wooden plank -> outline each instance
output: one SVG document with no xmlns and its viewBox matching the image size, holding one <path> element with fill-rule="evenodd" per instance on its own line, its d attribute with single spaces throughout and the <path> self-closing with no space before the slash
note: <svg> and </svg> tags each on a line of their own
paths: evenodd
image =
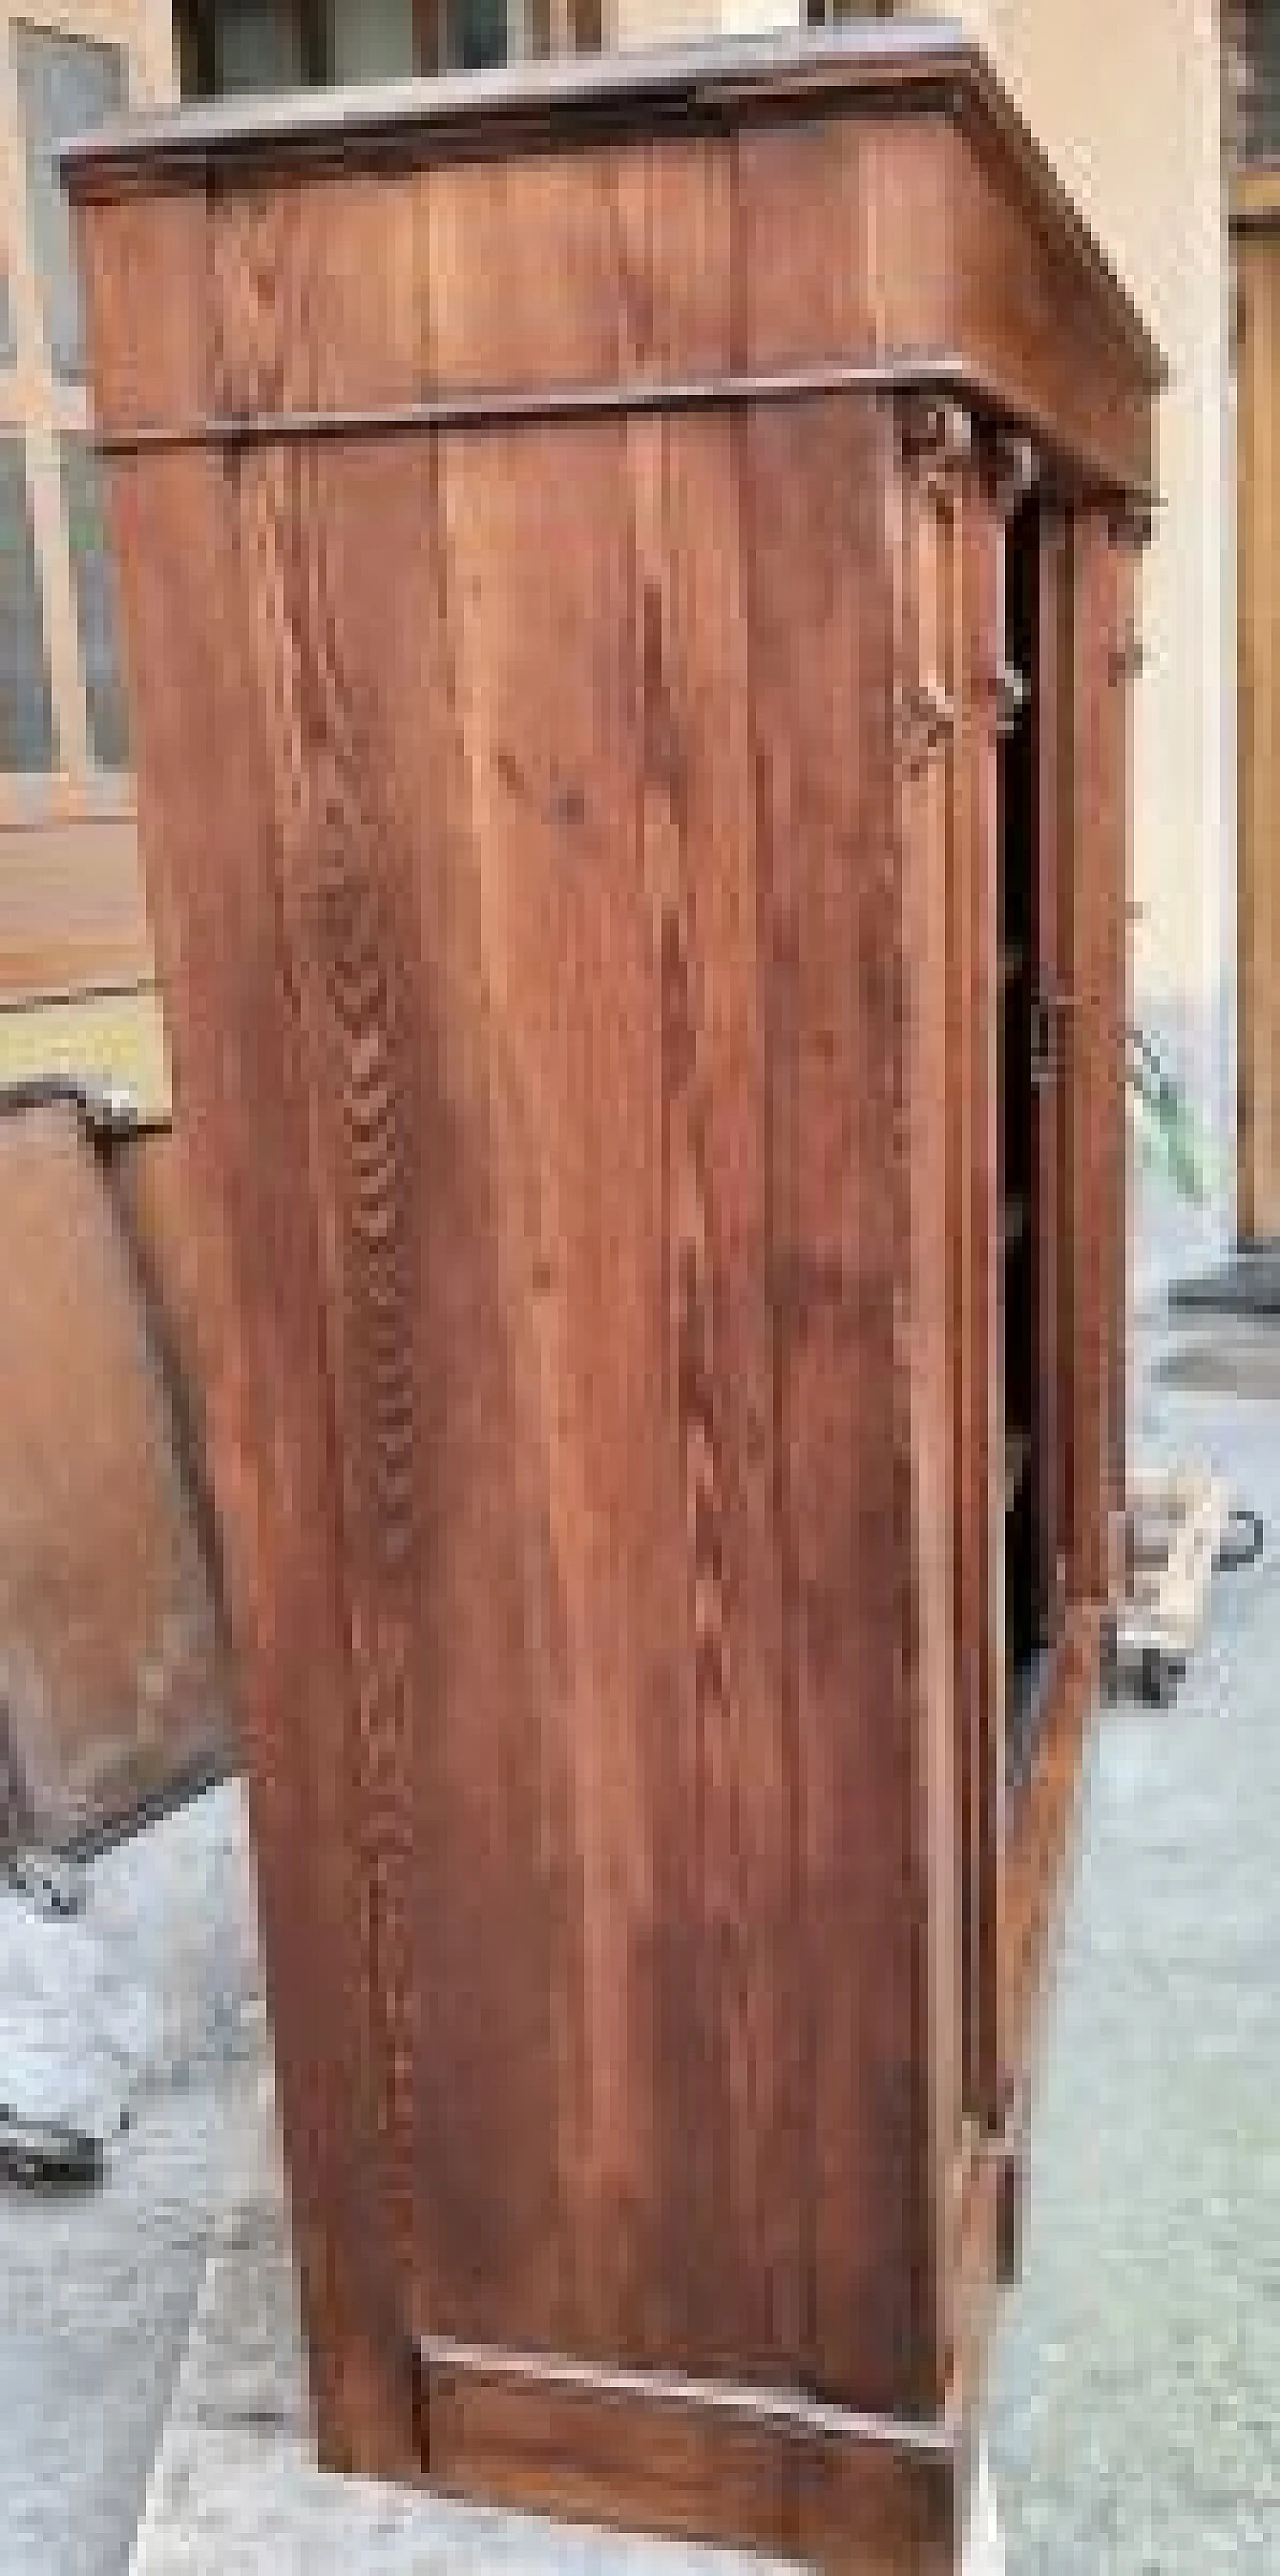
<svg viewBox="0 0 1280 2576">
<path fill-rule="evenodd" d="M 22 1251 L 0 1265 L 0 1710 L 30 1803 L 29 1828 L 37 1839 L 56 1845 L 98 1841 L 226 1764 L 230 1749 L 226 1678 L 215 1610 L 161 1380 L 148 1339 L 146 1310 L 98 1163 L 72 1112 L 30 1111 L 0 1121 L 0 1215 L 5 1243 Z"/>
<path fill-rule="evenodd" d="M 957 1503 L 958 1686 L 962 1715 L 961 1807 L 968 1917 L 965 1935 L 965 2105 L 984 2127 L 999 2127 L 1004 2076 L 1000 2007 L 1003 1945 L 1004 1611 L 1005 1428 L 1003 1418 L 1000 1314 L 1003 1282 L 1000 1248 L 1003 1200 L 998 1091 L 999 966 L 999 831 L 998 748 L 991 680 L 1004 655 L 1003 526 L 985 463 L 975 456 L 962 485 L 958 595 L 961 633 L 956 895 L 952 924 L 953 1048 L 962 1095 L 955 1138 L 965 1198 L 955 1221 L 960 1266 Z"/>
<path fill-rule="evenodd" d="M 1067 1614 L 1066 1526 L 1068 1513 L 1064 1408 L 1073 1321 L 1070 1307 L 1067 1089 L 1070 1059 L 1070 913 L 1075 853 L 1073 804 L 1072 677 L 1069 531 L 1064 513 L 1051 509 L 1042 514 L 1039 543 L 1039 620 L 1035 732 L 1038 774 L 1039 908 L 1042 985 L 1054 1008 L 1052 1081 L 1039 1092 L 1037 1108 L 1039 1327 L 1042 1383 L 1040 1512 L 1050 1634 L 1056 1641 Z"/>
<path fill-rule="evenodd" d="M 1114 1590 L 1113 1517 L 1117 1503 L 1116 1342 L 1122 1311 L 1126 1060 L 1123 1001 L 1127 689 L 1118 678 L 1113 659 L 1125 634 L 1123 604 L 1129 572 L 1104 516 L 1085 514 L 1076 521 L 1073 550 L 1075 881 L 1073 886 L 1069 1082 L 1073 1343 L 1072 1388 L 1068 1421 L 1071 1463 L 1071 1599 L 1105 1606 Z"/>
<path fill-rule="evenodd" d="M 889 423 L 833 404 L 803 424 L 762 413 L 746 432 L 751 501 L 753 717 L 774 940 L 777 1174 L 794 1195 L 774 1237 L 791 1274 L 777 1328 L 785 1379 L 789 1546 L 793 1551 L 797 1718 L 804 1750 L 807 1899 L 812 1955 L 878 1956 L 877 1978 L 845 1986 L 810 1975 L 815 2097 L 814 2384 L 871 2404 L 922 2403 L 940 2365 L 928 2261 L 932 2145 L 927 2111 L 929 1886 L 925 1858 L 923 1675 L 899 1654 L 900 1621 L 923 1616 L 919 1647 L 931 1654 L 936 1597 L 923 1604 L 922 1478 L 943 1464 L 916 1449 L 908 1371 L 933 1365 L 914 1274 L 894 1298 L 916 1234 L 910 1150 L 921 1141 L 912 1040 L 919 997 L 900 906 L 916 902 L 927 853 L 900 839 L 891 756 L 897 676 L 882 515 L 893 490 Z M 862 709 L 855 756 L 828 719 L 837 693 Z M 926 1167 L 940 1201 L 944 1187 L 939 1126 Z M 903 2087 L 904 2126 L 877 2111 Z M 946 1558 L 945 1484 L 934 1534 Z"/>
<path fill-rule="evenodd" d="M 62 993 L 72 994 L 107 983 L 126 984 L 151 974 L 152 962 L 141 893 L 135 823 L 129 812 L 61 813 L 51 784 L 49 792 L 32 790 L 24 815 L 0 813 L 0 1006 Z"/>
<path fill-rule="evenodd" d="M 959 491 L 949 434 L 964 452 L 964 432 L 945 423 L 940 457 L 903 458 L 899 471 L 895 664 L 899 688 L 933 713 L 898 765 L 903 1005 L 899 1069 L 901 1133 L 909 1180 L 907 1218 L 899 1243 L 907 1281 L 898 1362 L 906 1392 L 908 1477 L 915 1481 L 909 1543 L 909 1580 L 914 1592 L 917 1708 L 904 1721 L 913 1747 L 913 1830 L 925 1916 L 916 2053 L 922 2078 L 919 2118 L 926 2156 L 921 2182 L 933 2304 L 920 2325 L 935 2401 L 949 2385 L 954 2349 L 955 2212 L 951 2189 L 962 2134 L 963 2040 L 961 2021 L 963 1845 L 959 1807 L 958 1678 L 955 1659 L 957 1462 L 953 1440 L 960 1380 L 951 1265 L 957 1180 L 948 1015 L 952 987 L 957 747 L 953 714 L 957 687 Z"/>
<path fill-rule="evenodd" d="M 274 2011 L 277 2070 L 320 2435 L 327 2460 L 406 2472 L 416 2460 L 412 2374 L 385 2223 L 385 2168 L 367 2040 L 370 2000 L 355 1983 L 366 1905 L 349 1631 L 343 1597 L 332 1395 L 315 1218 L 306 1189 L 285 1190 L 282 1175 L 306 1175 L 311 1144 L 295 993 L 280 927 L 278 828 L 242 597 L 235 487 L 182 456 L 112 478 L 113 528 L 132 645 L 144 809 L 143 845 L 158 961 L 174 1009 L 190 1205 L 199 1228 L 199 1340 L 211 1367 L 206 1397 L 259 1877 L 260 1918 Z M 208 726 L 192 744 L 191 707 L 204 708 Z M 181 609 L 193 591 L 203 602 L 198 620 Z M 168 297 L 149 299 L 163 331 Z"/>
<path fill-rule="evenodd" d="M 220 1535 L 209 1462 L 207 1391 L 216 1378 L 216 1363 L 201 1338 L 226 1318 L 202 1316 L 199 1277 L 201 1229 L 198 1209 L 193 1208 L 182 1135 L 166 1127 L 121 1138 L 103 1158 L 103 1174 L 132 1264 L 137 1289 L 145 1305 L 154 1363 L 164 1387 L 171 1429 L 215 1611 L 225 1626 L 227 1608 Z"/>
<path fill-rule="evenodd" d="M 1035 1770 L 1019 1803 L 1007 1861 L 1007 1926 L 1004 1960 L 1003 2018 L 1010 2079 L 1010 2113 L 1016 2129 L 1035 2071 L 1052 1979 L 1054 1944 L 1064 1917 L 1076 1855 L 1076 1826 L 1083 1761 L 1096 1709 L 1098 1666 L 1098 1620 L 1088 1607 L 1071 1611 L 1055 1665 Z"/>
<path fill-rule="evenodd" d="M 1059 676 L 1060 595 L 1066 533 L 1060 520 L 1040 515 L 1036 528 L 1036 609 L 1031 701 L 1022 721 L 1028 726 L 1034 774 L 1037 943 L 1040 991 L 1054 1015 L 1050 1031 L 1052 1071 L 1035 1092 L 1033 1116 L 1034 1257 L 1039 1398 L 1036 1432 L 1036 1509 L 1040 1587 L 1048 1640 L 1056 1634 L 1064 1607 L 1059 1562 L 1058 1490 L 1061 1471 L 1059 1300 L 1062 1140 L 1061 1014 L 1055 1010 L 1061 987 L 1059 950 L 1061 881 L 1071 845 L 1063 839 L 1058 727 L 1064 696 Z"/>
<path fill-rule="evenodd" d="M 871 2576 L 951 2576 L 960 2562 L 964 2484 L 959 2458 L 943 2443 L 932 2458 L 824 2430 L 708 2410 L 641 2399 L 624 2409 L 610 2396 L 540 2388 L 442 2367 L 430 2373 L 431 2474 L 445 2493 L 478 2496 L 598 2524 L 620 2519 L 675 2538 L 709 2538 Z"/>
</svg>

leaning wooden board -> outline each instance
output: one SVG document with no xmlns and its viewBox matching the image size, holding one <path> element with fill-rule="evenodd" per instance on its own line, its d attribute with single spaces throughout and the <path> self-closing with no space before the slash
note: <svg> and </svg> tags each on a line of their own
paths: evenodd
<svg viewBox="0 0 1280 2576">
<path fill-rule="evenodd" d="M 62 1849 L 109 1838 L 227 1765 L 230 1749 L 225 1654 L 185 1469 L 152 1342 L 149 1310 L 100 1156 L 71 1107 L 0 1115 L 0 1683 L 0 1712 L 15 1797 L 31 1838 Z"/>
<path fill-rule="evenodd" d="M 71 154 L 135 695 L 141 834 L 199 1247 L 191 1277 L 245 1733 L 284 2132 L 324 2458 L 473 2493 L 897 2570 L 951 2566 L 961 2525 L 1029 2035 L 1068 1848 L 1120 1469 L 1128 592 L 1152 483 L 1156 352 L 986 67 L 954 33 L 905 24 L 382 93 L 210 110 L 106 133 Z M 1008 1786 L 1006 1592 L 1017 1591 L 1040 1714 L 1025 1786 Z"/>
</svg>

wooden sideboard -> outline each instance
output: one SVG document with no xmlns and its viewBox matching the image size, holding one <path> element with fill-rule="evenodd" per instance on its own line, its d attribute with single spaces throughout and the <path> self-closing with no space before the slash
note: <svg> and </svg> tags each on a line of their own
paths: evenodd
<svg viewBox="0 0 1280 2576">
<path fill-rule="evenodd" d="M 141 120 L 70 151 L 135 698 L 141 836 L 200 1245 L 191 1276 L 235 1645 L 299 2263 L 324 2458 L 613 2522 L 734 2537 L 860 2569 L 949 2568 L 964 2508 L 993 2283 L 1015 2252 L 1018 2138 L 1122 1503 L 1127 725 L 1137 557 L 1152 496 L 1157 353 L 983 60 L 951 30 L 904 24 Z"/>
</svg>

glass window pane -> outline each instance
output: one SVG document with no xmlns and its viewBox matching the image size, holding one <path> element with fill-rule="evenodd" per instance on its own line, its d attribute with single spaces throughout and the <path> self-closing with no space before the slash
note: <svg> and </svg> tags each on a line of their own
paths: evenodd
<svg viewBox="0 0 1280 2576">
<path fill-rule="evenodd" d="M 299 10 L 282 0 L 224 0 L 215 17 L 218 91 L 229 93 L 296 89 L 304 84 Z"/>
<path fill-rule="evenodd" d="M 110 768 L 128 767 L 130 756 L 127 705 L 119 652 L 115 571 L 106 535 L 99 463 L 87 445 L 79 439 L 62 441 L 62 488 L 72 577 L 76 600 L 91 752 L 98 765 Z"/>
<path fill-rule="evenodd" d="M 127 98 L 127 59 L 120 49 L 15 21 L 11 30 L 11 45 L 25 135 L 28 203 L 33 258 L 41 288 L 53 368 L 64 380 L 79 381 L 84 373 L 81 305 L 68 212 L 53 164 L 53 146 L 73 133 L 86 131 L 125 105 Z"/>
<path fill-rule="evenodd" d="M 451 67 L 464 70 L 478 70 L 504 64 L 508 58 L 508 0 L 453 0 L 449 14 Z"/>
<path fill-rule="evenodd" d="M 327 0 L 327 77 L 338 84 L 410 76 L 415 68 L 413 0 L 360 0 L 357 6 L 350 0 Z"/>
<path fill-rule="evenodd" d="M 0 364 L 11 364 L 16 356 L 16 338 L 9 289 L 7 268 L 0 265 Z"/>
<path fill-rule="evenodd" d="M 9 772 L 49 770 L 54 764 L 54 735 L 50 681 L 45 652 L 41 585 L 31 518 L 24 443 L 20 437 L 0 438 L 0 769 Z"/>
</svg>

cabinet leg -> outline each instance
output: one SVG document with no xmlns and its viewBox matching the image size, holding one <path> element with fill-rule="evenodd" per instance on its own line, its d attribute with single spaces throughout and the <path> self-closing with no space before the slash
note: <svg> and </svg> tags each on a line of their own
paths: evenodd
<svg viewBox="0 0 1280 2576">
<path fill-rule="evenodd" d="M 393 2351 L 372 2332 L 349 2279 L 331 2277 L 334 2271 L 345 2273 L 345 2264 L 333 2265 L 314 2305 L 325 2310 L 325 2335 L 308 2334 L 313 2422 L 320 2465 L 330 2471 L 378 2477 L 400 2484 L 417 2483 L 424 2472 L 423 2433 L 415 2357 L 408 2338 Z M 303 2286 L 304 2317 L 311 2306 Z"/>
</svg>

